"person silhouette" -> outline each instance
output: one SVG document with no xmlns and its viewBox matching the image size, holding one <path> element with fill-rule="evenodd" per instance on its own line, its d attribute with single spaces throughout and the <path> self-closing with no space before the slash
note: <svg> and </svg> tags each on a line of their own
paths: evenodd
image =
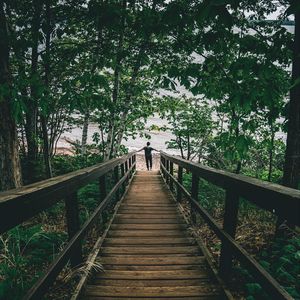
<svg viewBox="0 0 300 300">
<path fill-rule="evenodd" d="M 151 147 L 150 146 L 150 142 L 147 142 L 146 146 L 137 151 L 138 152 L 142 151 L 143 150 L 144 150 L 145 156 L 146 166 L 148 171 L 151 170 L 152 170 L 152 151 L 156 151 L 159 152 L 159 151 Z"/>
</svg>

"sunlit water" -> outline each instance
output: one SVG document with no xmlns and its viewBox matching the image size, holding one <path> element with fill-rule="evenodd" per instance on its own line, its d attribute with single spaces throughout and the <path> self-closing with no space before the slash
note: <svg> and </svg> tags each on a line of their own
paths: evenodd
<svg viewBox="0 0 300 300">
<path fill-rule="evenodd" d="M 161 130 L 150 130 L 151 125 L 155 125 L 159 127 L 167 126 L 167 121 L 162 119 L 157 116 L 149 118 L 146 124 L 146 128 L 143 132 L 150 136 L 150 139 L 140 137 L 139 135 L 134 139 L 129 137 L 128 140 L 123 140 L 122 144 L 124 144 L 131 151 L 140 149 L 145 146 L 146 142 L 150 141 L 152 147 L 158 150 L 161 150 L 171 154 L 179 154 L 179 151 L 175 149 L 167 149 L 166 142 L 174 139 L 174 135 L 172 134 L 170 130 L 163 131 Z M 82 128 L 78 127 L 74 127 L 70 132 L 63 133 L 58 143 L 58 150 L 63 149 L 69 149 L 73 147 L 66 140 L 76 141 L 81 141 L 82 135 Z M 93 123 L 89 125 L 88 132 L 88 144 L 94 143 L 92 138 L 94 133 L 100 132 L 97 124 Z"/>
</svg>

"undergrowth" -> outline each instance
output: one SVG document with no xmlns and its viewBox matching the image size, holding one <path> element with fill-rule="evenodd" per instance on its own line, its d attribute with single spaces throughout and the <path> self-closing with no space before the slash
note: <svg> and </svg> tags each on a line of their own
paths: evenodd
<svg viewBox="0 0 300 300">
<path fill-rule="evenodd" d="M 31 286 L 45 273 L 49 265 L 57 256 L 66 244 L 68 240 L 65 216 L 65 207 L 63 199 L 47 210 L 39 214 L 30 220 L 12 229 L 0 236 L 0 300 L 17 300 L 22 299 Z M 98 182 L 93 182 L 78 190 L 78 196 L 80 215 L 79 213 L 81 226 L 88 219 L 91 214 L 99 204 L 99 187 Z M 54 175 L 61 175 L 85 167 L 92 165 L 101 161 L 98 156 L 74 157 L 62 155 L 53 158 Z M 70 275 L 74 272 L 68 267 L 65 268 L 52 289 L 48 293 L 45 299 L 58 299 L 58 294 L 61 295 L 59 299 L 69 299 L 68 286 L 69 282 L 73 284 L 73 279 Z M 83 252 L 86 257 L 97 238 L 100 228 L 91 231 L 83 242 Z M 107 212 L 104 216 L 104 220 L 108 220 L 110 215 Z M 110 186 L 106 187 L 109 191 Z"/>
<path fill-rule="evenodd" d="M 285 227 L 280 237 L 275 237 L 275 231 L 276 217 L 271 213 L 261 209 L 244 199 L 240 199 L 236 240 L 247 252 L 254 256 L 261 266 L 269 272 L 293 298 L 300 299 L 300 234 Z M 264 291 L 245 267 L 235 262 L 231 286 L 235 298 L 251 300 L 258 299 L 271 299 Z M 211 215 L 215 220 L 221 227 L 223 223 L 225 191 L 201 179 L 199 183 L 199 190 L 198 201 Z M 221 248 L 221 242 L 205 223 L 201 218 L 198 225 L 197 232 L 213 255 L 216 261 L 218 261 Z M 191 173 L 185 173 L 183 177 L 183 185 L 189 190 L 191 190 Z"/>
</svg>

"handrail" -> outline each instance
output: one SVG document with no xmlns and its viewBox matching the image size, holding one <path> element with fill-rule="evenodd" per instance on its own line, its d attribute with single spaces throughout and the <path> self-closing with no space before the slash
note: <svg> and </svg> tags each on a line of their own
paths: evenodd
<svg viewBox="0 0 300 300">
<path fill-rule="evenodd" d="M 48 288 L 55 280 L 58 275 L 70 259 L 72 267 L 79 265 L 83 262 L 82 255 L 81 241 L 95 222 L 99 219 L 99 215 L 112 203 L 115 196 L 117 202 L 121 197 L 120 192 L 121 188 L 125 193 L 125 186 L 133 175 L 136 167 L 136 152 L 132 152 L 119 158 L 74 172 L 17 189 L 0 193 L 0 232 L 6 231 L 42 211 L 50 207 L 65 197 L 66 208 L 67 224 L 69 236 L 69 242 L 52 263 L 45 275 L 41 277 L 29 291 L 24 299 L 40 299 L 46 292 Z M 99 177 L 99 184 L 100 194 L 99 205 L 80 229 L 78 204 L 76 192 L 80 188 Z M 106 195 L 106 184 L 105 175 L 112 170 L 114 171 L 114 186 L 110 192 Z M 119 178 L 119 166 L 121 170 L 121 178 Z"/>
<path fill-rule="evenodd" d="M 263 209 L 270 211 L 283 218 L 289 221 L 291 224 L 300 225 L 300 190 L 299 190 L 268 182 L 246 176 L 212 168 L 180 158 L 175 156 L 171 156 L 163 152 L 162 151 L 161 157 L 166 158 L 171 162 L 176 164 L 206 180 L 209 182 L 227 190 L 233 188 L 234 188 L 235 193 Z"/>
<path fill-rule="evenodd" d="M 299 208 L 300 195 L 299 191 L 273 184 L 266 185 L 262 181 L 211 168 L 198 164 L 161 152 L 161 160 L 160 164 L 161 172 L 172 192 L 173 183 L 177 186 L 177 200 L 181 201 L 182 193 L 191 204 L 192 216 L 192 221 L 196 219 L 194 215 L 197 211 L 214 232 L 221 240 L 222 244 L 220 260 L 220 275 L 224 278 L 229 276 L 232 265 L 232 255 L 248 266 L 251 271 L 255 274 L 257 280 L 274 299 L 293 299 L 268 272 L 263 269 L 258 262 L 247 253 L 234 239 L 236 227 L 239 201 L 240 196 L 250 201 L 267 210 L 272 210 L 272 203 L 260 204 L 265 199 L 261 196 L 273 195 L 276 200 L 276 210 L 281 206 L 280 201 L 284 201 L 286 206 L 291 206 L 295 209 Z M 223 230 L 212 217 L 198 202 L 198 193 L 199 177 L 219 186 L 226 190 L 225 210 Z M 182 184 L 182 174 L 184 168 L 192 173 L 192 190 L 190 194 Z M 174 178 L 173 169 L 173 163 L 178 164 L 178 178 Z M 288 220 L 297 221 L 293 218 L 296 214 L 291 218 L 285 214 L 284 215 Z M 249 190 L 254 194 L 247 197 Z M 253 200 L 255 195 L 259 196 L 258 200 Z M 256 188 L 260 190 L 257 193 Z"/>
<path fill-rule="evenodd" d="M 116 158 L 109 161 L 66 174 L 32 184 L 19 188 L 2 192 L 0 192 L 0 234 L 14 227 L 50 207 L 65 197 L 92 181 L 102 176 L 119 165 L 123 163 L 135 154 L 135 151 L 119 158 Z"/>
</svg>

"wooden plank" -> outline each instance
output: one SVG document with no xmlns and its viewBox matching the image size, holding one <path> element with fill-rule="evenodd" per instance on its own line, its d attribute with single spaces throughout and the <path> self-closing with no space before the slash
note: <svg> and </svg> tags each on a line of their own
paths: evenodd
<svg viewBox="0 0 300 300">
<path fill-rule="evenodd" d="M 135 271 L 156 271 L 177 270 L 199 270 L 208 272 L 209 274 L 211 273 L 207 265 L 206 264 L 190 265 L 175 265 L 177 264 L 171 265 L 120 265 L 113 265 L 106 264 L 104 265 L 103 266 L 106 271 L 110 270 L 114 270 Z"/>
<path fill-rule="evenodd" d="M 159 297 L 159 299 L 166 299 L 171 300 L 169 299 L 184 300 L 191 300 L 195 299 L 202 300 L 221 300 L 225 299 L 221 296 L 223 295 L 213 295 L 215 296 L 209 295 L 204 295 L 202 296 L 198 296 L 194 297 L 188 296 L 190 297 Z M 101 297 L 93 296 L 89 296 L 85 299 L 90 300 L 100 300 L 98 299 L 105 300 L 114 300 L 118 299 L 127 300 L 133 300 L 131 299 L 138 300 L 149 300 L 149 298 L 147 297 L 134 297 L 136 298 L 128 297 L 121 297 L 123 298 L 117 297 L 109 297 L 99 296 Z"/>
<path fill-rule="evenodd" d="M 188 296 L 211 295 L 216 295 L 220 294 L 220 289 L 216 286 L 205 285 L 203 286 L 187 286 L 183 287 L 181 286 L 173 287 L 175 286 L 167 287 L 128 287 L 106 286 L 98 286 L 96 285 L 92 286 L 88 286 L 86 291 L 87 295 L 96 296 L 105 296 L 126 297 L 162 297 L 160 296 L 169 297 Z"/>
<path fill-rule="evenodd" d="M 121 247 L 102 247 L 100 256 L 104 255 L 119 254 L 127 255 L 125 254 L 147 254 L 151 255 L 160 254 L 170 254 L 168 255 L 177 254 L 184 254 L 188 255 L 193 254 L 199 254 L 201 253 L 198 248 L 197 246 L 174 247 L 166 246 L 153 247 L 149 249 L 148 247 L 128 247 L 125 246 Z"/>
<path fill-rule="evenodd" d="M 168 286 L 201 286 L 209 284 L 210 278 L 205 279 L 205 278 L 200 279 L 202 280 L 196 279 L 176 279 L 168 280 L 170 279 L 158 280 L 129 280 L 125 279 L 121 280 L 111 279 L 97 279 L 93 282 L 94 286 L 96 284 L 102 286 L 118 286 L 123 287 L 121 286 L 131 287 L 129 286 L 136 287 L 155 287 L 159 286 L 163 287 Z"/>
<path fill-rule="evenodd" d="M 113 270 L 109 270 L 104 272 L 95 274 L 95 278 L 104 279 L 133 279 L 140 280 L 142 279 L 147 280 L 151 280 L 155 279 L 159 280 L 163 280 L 167 278 L 170 279 L 197 279 L 208 278 L 208 273 L 198 270 L 170 270 L 148 271 L 133 271 Z"/>
<path fill-rule="evenodd" d="M 120 218 L 115 220 L 115 224 L 137 224 L 138 227 L 140 223 L 141 224 L 184 224 L 184 221 L 179 219 L 166 219 L 162 218 L 154 219 L 147 218 L 149 219 L 126 219 L 124 218 L 120 219 Z"/>
<path fill-rule="evenodd" d="M 172 299 L 181 300 L 220 300 L 224 299 L 222 296 L 218 295 L 200 295 L 202 296 L 190 297 L 172 297 Z M 128 297 L 117 298 L 115 297 L 103 296 L 99 297 L 95 296 L 89 296 L 85 299 L 90 300 L 97 300 L 101 299 L 102 300 L 114 300 L 118 299 L 127 300 L 153 300 L 153 297 L 150 298 L 146 297 L 134 297 L 136 298 Z M 159 299 L 168 299 L 170 300 L 170 297 L 159 297 Z"/>
<path fill-rule="evenodd" d="M 172 213 L 159 214 L 145 213 L 141 214 L 129 213 L 120 213 L 116 216 L 116 220 L 120 219 L 124 220 L 129 219 L 167 219 L 179 220 L 180 222 L 182 218 L 179 214 L 175 213 L 171 214 Z"/>
<path fill-rule="evenodd" d="M 117 230 L 121 229 L 124 230 L 132 230 L 130 229 L 139 230 L 159 230 L 163 228 L 163 229 L 176 230 L 184 230 L 188 227 L 187 226 L 186 224 L 164 224 L 163 226 L 160 224 L 137 224 L 139 225 L 133 224 L 112 224 L 111 227 L 112 229 Z"/>
<path fill-rule="evenodd" d="M 181 231 L 177 230 L 110 230 L 108 237 L 158 237 L 184 237 L 185 233 Z"/>
<path fill-rule="evenodd" d="M 203 264 L 206 259 L 202 256 L 195 256 L 177 257 L 159 256 L 161 257 L 155 256 L 138 256 L 136 255 L 130 256 L 114 255 L 116 256 L 99 257 L 99 261 L 101 264 L 120 265 L 173 265 L 171 264 L 183 265 L 187 264 L 189 265 L 193 265 Z"/>
<path fill-rule="evenodd" d="M 181 244 L 188 245 L 192 244 L 193 240 L 192 239 L 184 238 L 162 238 L 158 239 L 154 238 L 106 238 L 104 244 L 107 245 L 114 245 L 112 244 L 119 245 L 157 245 L 164 244 L 173 245 L 177 245 Z"/>
</svg>

